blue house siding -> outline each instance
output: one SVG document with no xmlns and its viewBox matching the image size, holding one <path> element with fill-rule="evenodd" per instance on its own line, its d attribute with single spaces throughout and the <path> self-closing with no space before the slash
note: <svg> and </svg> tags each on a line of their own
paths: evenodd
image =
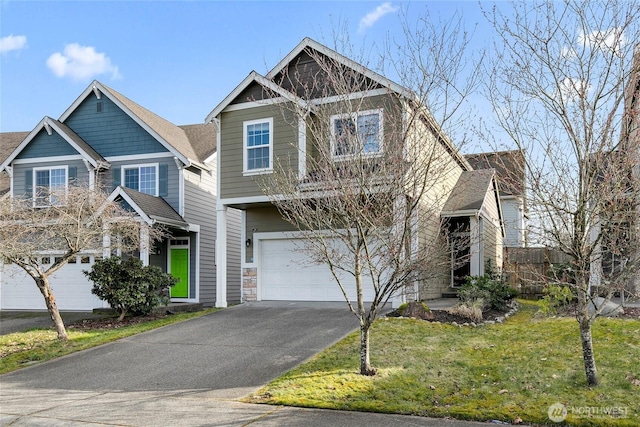
<svg viewBox="0 0 640 427">
<path fill-rule="evenodd" d="M 119 161 L 116 159 L 111 159 L 111 168 L 103 176 L 108 183 L 105 187 L 106 192 L 110 192 L 114 189 L 116 185 L 125 185 L 121 182 L 114 182 L 113 178 L 114 174 L 121 175 L 122 167 L 145 164 L 158 164 L 159 170 L 163 164 L 167 171 L 167 183 L 166 194 L 159 194 L 179 213 L 179 172 L 176 164 L 172 157 L 161 157 L 159 158 L 154 158 L 133 160 Z"/>
<path fill-rule="evenodd" d="M 49 136 L 43 128 L 19 154 L 15 159 L 25 159 L 58 156 L 77 155 L 79 154 L 65 139 L 55 132 L 50 135 Z"/>
<path fill-rule="evenodd" d="M 104 157 L 147 154 L 169 151 L 156 140 L 144 129 L 104 95 L 99 101 L 94 95 L 89 95 L 73 112 L 65 121 L 65 124 L 75 131 L 78 135 Z M 100 102 L 102 107 L 97 107 Z"/>
</svg>

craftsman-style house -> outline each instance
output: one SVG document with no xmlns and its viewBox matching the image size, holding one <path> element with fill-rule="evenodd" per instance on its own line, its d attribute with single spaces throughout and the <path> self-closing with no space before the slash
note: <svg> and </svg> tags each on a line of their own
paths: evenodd
<svg viewBox="0 0 640 427">
<path fill-rule="evenodd" d="M 240 277 L 238 257 L 233 255 L 239 239 L 239 215 L 233 210 L 227 216 L 224 240 L 217 235 L 215 210 L 217 190 L 216 129 L 213 124 L 177 126 L 160 117 L 98 81 L 93 81 L 58 119 L 44 117 L 30 133 L 0 133 L 0 173 L 1 179 L 0 197 L 25 197 L 34 199 L 34 208 L 39 208 L 38 189 L 67 186 L 73 180 L 103 189 L 114 199 L 123 203 L 149 225 L 161 225 L 171 233 L 169 237 L 148 250 L 141 248 L 139 255 L 144 264 L 156 265 L 178 278 L 179 282 L 171 290 L 171 301 L 198 303 L 210 306 L 216 304 L 216 289 L 220 283 L 224 285 L 227 301 L 240 302 Z M 60 310 L 90 310 L 105 304 L 91 293 L 92 283 L 81 273 L 90 268 L 94 261 L 111 253 L 108 247 L 87 250 L 52 276 L 51 282 Z M 16 265 L 0 265 L 1 309 L 44 309 L 44 302 L 36 286 Z M 215 265 L 216 239 L 229 241 L 226 280 L 219 282 Z M 42 263 L 50 262 L 56 256 L 43 249 Z"/>
</svg>

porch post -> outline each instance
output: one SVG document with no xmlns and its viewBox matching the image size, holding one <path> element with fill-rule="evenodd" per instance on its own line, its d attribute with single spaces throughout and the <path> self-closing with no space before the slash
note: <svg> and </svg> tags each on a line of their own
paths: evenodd
<svg viewBox="0 0 640 427">
<path fill-rule="evenodd" d="M 147 227 L 143 224 L 140 228 L 140 259 L 144 267 L 149 265 L 149 231 Z"/>
<path fill-rule="evenodd" d="M 227 206 L 217 206 L 217 216 L 216 255 L 216 301 L 215 306 L 221 308 L 227 307 Z"/>
<path fill-rule="evenodd" d="M 111 242 L 110 227 L 108 223 L 107 223 L 103 225 L 103 258 L 109 258 L 111 255 Z"/>
</svg>

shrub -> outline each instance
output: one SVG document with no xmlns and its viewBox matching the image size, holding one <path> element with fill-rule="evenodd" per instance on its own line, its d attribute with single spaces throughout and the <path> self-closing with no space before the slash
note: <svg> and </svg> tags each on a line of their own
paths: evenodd
<svg viewBox="0 0 640 427">
<path fill-rule="evenodd" d="M 85 275 L 94 282 L 92 293 L 108 303 L 115 310 L 119 311 L 120 315 L 118 320 L 121 321 L 128 312 L 136 315 L 144 315 L 150 313 L 154 307 L 168 303 L 169 299 L 166 290 L 179 280 L 155 266 L 143 266 L 141 261 L 136 258 L 129 258 L 125 259 L 115 256 L 94 262 L 91 271 L 84 271 Z"/>
<path fill-rule="evenodd" d="M 495 273 L 491 273 L 481 276 L 473 276 L 467 277 L 466 282 L 458 292 L 458 296 L 462 303 L 470 307 L 479 307 L 483 312 L 491 309 L 500 310 L 504 310 L 509 302 L 517 295 L 517 291 L 509 286 Z"/>
<path fill-rule="evenodd" d="M 540 308 L 540 312 L 545 315 L 553 315 L 557 313 L 558 308 L 568 305 L 575 297 L 574 293 L 570 287 L 556 284 L 550 284 L 543 289 L 545 294 L 541 300 Z"/>
</svg>

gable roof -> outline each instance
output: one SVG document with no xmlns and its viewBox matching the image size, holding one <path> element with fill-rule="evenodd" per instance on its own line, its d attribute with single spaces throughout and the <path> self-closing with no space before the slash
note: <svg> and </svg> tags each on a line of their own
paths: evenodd
<svg viewBox="0 0 640 427">
<path fill-rule="evenodd" d="M 4 132 L 0 134 L 0 166 L 2 166 L 7 158 L 20 144 L 29 134 L 29 132 Z M 10 179 L 7 173 L 2 173 L 3 168 L 0 168 L 0 197 L 9 192 L 10 188 Z"/>
<path fill-rule="evenodd" d="M 316 51 L 344 66 L 357 71 L 373 81 L 398 93 L 408 98 L 414 98 L 409 90 L 393 82 L 387 78 L 371 70 L 365 66 L 356 62 L 337 52 L 323 45 L 306 36 L 298 45 L 275 66 L 266 76 L 267 79 L 272 80 L 278 74 L 283 71 L 293 59 L 306 50 L 311 49 Z"/>
<path fill-rule="evenodd" d="M 415 97 L 410 91 L 379 74 L 335 51 L 315 41 L 310 38 L 306 37 L 265 76 L 253 71 L 220 103 L 216 106 L 206 118 L 205 121 L 210 122 L 216 117 L 244 90 L 251 84 L 255 82 L 263 86 L 293 102 L 298 103 L 301 107 L 308 108 L 312 108 L 309 104 L 291 92 L 283 88 L 273 81 L 274 77 L 286 68 L 289 63 L 305 50 L 312 49 L 328 57 L 342 65 L 358 72 L 377 83 L 394 91 L 408 98 L 415 99 Z"/>
<path fill-rule="evenodd" d="M 495 176 L 496 172 L 492 169 L 484 169 L 482 170 L 466 171 L 461 173 L 459 178 L 443 208 L 442 216 L 457 216 L 455 214 L 466 215 L 472 212 L 477 212 L 481 210 L 484 204 L 488 192 L 495 194 L 496 200 L 499 209 L 500 221 L 502 223 L 502 216 L 498 194 L 498 190 Z"/>
<path fill-rule="evenodd" d="M 57 120 L 45 116 L 33 130 L 18 143 L 5 158 L 0 157 L 0 170 L 7 166 L 43 128 L 50 134 L 52 128 L 80 153 L 83 157 L 93 165 L 108 168 L 109 164 L 106 160 L 64 123 L 67 119 L 90 94 L 94 94 L 98 98 L 103 95 L 107 97 L 151 135 L 185 165 L 197 167 L 208 170 L 205 161 L 215 150 L 217 133 L 214 126 L 199 125 L 177 126 L 139 105 L 123 95 L 96 80 L 94 80 Z"/>
<path fill-rule="evenodd" d="M 126 202 L 148 225 L 152 225 L 156 223 L 188 230 L 189 225 L 163 198 L 150 195 L 131 189 L 119 185 L 108 198 L 112 202 L 120 198 Z"/>
<path fill-rule="evenodd" d="M 525 192 L 526 180 L 524 152 L 518 150 L 511 151 L 491 152 L 465 155 L 466 160 L 470 163 L 474 170 L 487 169 L 495 169 L 497 174 L 498 186 L 502 195 L 515 196 L 523 196 Z"/>
<path fill-rule="evenodd" d="M 88 96 L 92 93 L 99 98 L 103 93 L 107 97 L 144 129 L 157 139 L 161 144 L 171 152 L 184 164 L 189 165 L 193 164 L 207 170 L 203 163 L 204 158 L 200 158 L 188 138 L 184 130 L 136 103 L 120 93 L 96 80 L 94 80 L 61 116 L 59 121 L 64 122 L 83 101 Z"/>
<path fill-rule="evenodd" d="M 19 144 L 4 160 L 0 167 L 0 171 L 10 164 L 18 155 L 35 137 L 43 128 L 50 136 L 54 130 L 59 135 L 77 151 L 81 156 L 95 167 L 108 168 L 109 164 L 106 160 L 73 131 L 69 127 L 55 119 L 45 116 L 38 124 Z"/>
<path fill-rule="evenodd" d="M 216 152 L 217 146 L 217 129 L 214 122 L 206 124 L 202 123 L 201 124 L 183 125 L 179 126 L 186 134 L 194 151 L 200 160 L 200 161 L 204 163 Z"/>
<path fill-rule="evenodd" d="M 205 119 L 205 122 L 208 123 L 212 121 L 248 87 L 252 84 L 256 83 L 266 88 L 288 100 L 297 104 L 301 107 L 306 109 L 310 108 L 307 102 L 298 97 L 255 71 L 251 71 L 249 75 L 228 95 L 209 113 Z"/>
</svg>

